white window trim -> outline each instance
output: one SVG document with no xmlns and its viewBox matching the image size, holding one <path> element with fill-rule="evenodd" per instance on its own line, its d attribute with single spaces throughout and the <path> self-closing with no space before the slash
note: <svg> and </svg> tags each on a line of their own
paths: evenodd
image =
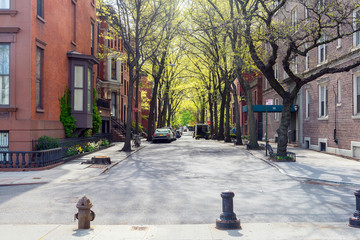
<svg viewBox="0 0 360 240">
<path fill-rule="evenodd" d="M 354 73 L 353 82 L 353 107 L 354 105 L 353 110 L 353 116 L 356 117 L 360 117 L 360 112 L 357 112 L 357 86 L 358 88 L 357 83 L 357 78 L 360 77 L 360 72 L 359 72 L 355 74 Z"/>
<path fill-rule="evenodd" d="M 291 11 L 291 27 L 293 28 L 294 32 L 297 32 L 298 28 L 298 24 L 297 23 L 298 21 L 297 12 L 298 14 L 297 7 L 294 7 Z"/>
<path fill-rule="evenodd" d="M 276 81 L 277 80 L 279 80 L 279 72 L 278 63 L 276 63 L 275 66 L 274 73 Z"/>
<path fill-rule="evenodd" d="M 327 120 L 328 118 L 328 105 L 327 108 L 327 112 L 326 109 L 326 105 L 324 110 L 325 112 L 326 110 L 325 115 L 322 116 L 321 113 L 321 87 L 326 86 L 327 86 L 328 89 L 328 79 L 325 79 L 320 82 L 318 86 L 318 104 L 318 120 Z M 325 94 L 324 99 L 325 103 L 329 101 L 328 100 Z"/>
<path fill-rule="evenodd" d="M 309 89 L 306 89 L 305 92 L 305 120 L 309 120 L 310 100 Z"/>
<path fill-rule="evenodd" d="M 320 44 L 322 45 L 318 46 L 318 64 L 320 65 L 326 63 L 327 63 L 328 59 L 327 46 L 328 48 L 327 44 Z M 322 49 L 324 49 L 324 59 L 322 62 L 320 58 L 321 54 L 320 54 Z M 324 41 L 323 40 L 323 39 L 326 40 L 326 35 L 324 35 L 320 38 L 320 42 Z"/>
<path fill-rule="evenodd" d="M 0 5 L 0 9 L 3 10 L 9 10 L 11 7 L 11 0 L 6 0 L 8 1 L 4 1 L 3 4 L 6 6 L 2 7 L 1 3 Z"/>
<path fill-rule="evenodd" d="M 341 106 L 342 101 L 341 98 L 341 82 L 339 79 L 337 82 L 337 106 Z"/>
<path fill-rule="evenodd" d="M 356 44 L 357 40 L 357 36 L 358 34 L 360 39 L 360 30 L 358 31 L 353 33 L 353 48 L 359 48 L 360 46 L 360 40 L 359 38 L 359 43 L 358 45 Z M 360 9 L 358 9 L 354 11 L 353 14 L 353 26 L 355 30 L 356 27 L 356 15 L 358 11 L 359 13 Z"/>
<path fill-rule="evenodd" d="M 308 71 L 309 69 L 309 61 L 310 57 L 309 56 L 309 52 L 307 52 L 305 58 L 305 71 Z M 309 48 L 308 47 L 308 46 L 309 45 L 305 44 L 305 49 Z"/>
<path fill-rule="evenodd" d="M 280 121 L 280 116 L 279 118 L 280 114 L 279 112 L 275 112 L 274 116 L 274 120 L 277 122 Z M 279 98 L 275 98 L 274 101 L 274 105 L 280 105 L 279 102 Z"/>
</svg>

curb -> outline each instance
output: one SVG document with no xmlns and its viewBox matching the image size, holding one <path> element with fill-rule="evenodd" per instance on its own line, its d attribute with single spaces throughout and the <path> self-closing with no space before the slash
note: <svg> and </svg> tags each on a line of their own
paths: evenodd
<svg viewBox="0 0 360 240">
<path fill-rule="evenodd" d="M 100 175 L 105 173 L 112 168 L 122 162 L 128 158 L 133 154 L 137 152 L 146 147 L 147 146 L 141 146 L 137 148 L 130 152 L 126 157 L 119 161 L 105 168 L 100 174 Z M 120 151 L 121 153 L 121 150 Z"/>
</svg>

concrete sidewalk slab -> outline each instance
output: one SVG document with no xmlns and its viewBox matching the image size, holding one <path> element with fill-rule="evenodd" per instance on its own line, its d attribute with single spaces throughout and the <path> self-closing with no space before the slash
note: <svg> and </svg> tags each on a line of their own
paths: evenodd
<svg viewBox="0 0 360 240">
<path fill-rule="evenodd" d="M 360 162 L 355 159 L 350 159 L 326 153 L 297 147 L 288 147 L 288 151 L 296 153 L 296 162 L 274 162 L 269 159 L 269 156 L 265 156 L 265 150 L 249 150 L 249 152 L 258 158 L 267 162 L 278 169 L 282 173 L 294 178 L 305 180 L 309 180 L 327 182 L 336 184 L 340 184 L 360 186 L 360 180 L 359 176 L 360 170 Z M 276 152 L 276 144 L 271 144 L 275 152 Z"/>
<path fill-rule="evenodd" d="M 87 230 L 78 230 L 76 225 L 0 225 L 0 230 L 2 238 L 7 240 L 40 239 L 59 240 L 82 239 L 93 239 L 98 240 L 109 239 L 132 240 L 147 240 L 151 239 L 162 240 L 204 240 L 227 239 L 262 240 L 286 240 L 290 239 L 323 240 L 337 240 L 341 239 L 352 240 L 359 239 L 359 229 L 349 227 L 344 223 L 294 223 L 242 223 L 242 229 L 238 230 L 219 230 L 215 228 L 215 224 L 172 225 L 152 225 L 142 226 L 120 225 L 96 225 Z"/>
</svg>

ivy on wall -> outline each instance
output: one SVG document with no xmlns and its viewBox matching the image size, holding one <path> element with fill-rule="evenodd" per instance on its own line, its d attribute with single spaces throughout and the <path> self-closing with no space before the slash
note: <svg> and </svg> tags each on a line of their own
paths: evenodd
<svg viewBox="0 0 360 240">
<path fill-rule="evenodd" d="M 98 112 L 97 103 L 97 92 L 95 88 L 93 88 L 93 124 L 92 133 L 94 134 L 99 133 L 99 132 L 102 122 L 99 111 Z"/>
<path fill-rule="evenodd" d="M 71 114 L 72 109 L 71 106 L 71 95 L 70 91 L 68 87 L 67 86 L 64 95 L 59 99 L 60 105 L 60 109 L 61 111 L 60 116 L 60 120 L 62 123 L 64 127 L 65 132 L 65 136 L 69 138 L 69 137 L 73 137 L 73 133 L 76 129 L 76 125 L 75 124 L 76 120 L 75 119 Z"/>
</svg>

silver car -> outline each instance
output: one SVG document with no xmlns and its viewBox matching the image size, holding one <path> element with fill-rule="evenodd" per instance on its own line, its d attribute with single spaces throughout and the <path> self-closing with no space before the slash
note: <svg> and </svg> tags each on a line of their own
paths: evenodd
<svg viewBox="0 0 360 240">
<path fill-rule="evenodd" d="M 153 134 L 153 139 L 152 141 L 153 143 L 161 141 L 171 142 L 174 139 L 173 134 L 171 130 L 166 128 L 162 128 L 164 129 L 156 129 L 154 135 Z"/>
</svg>

